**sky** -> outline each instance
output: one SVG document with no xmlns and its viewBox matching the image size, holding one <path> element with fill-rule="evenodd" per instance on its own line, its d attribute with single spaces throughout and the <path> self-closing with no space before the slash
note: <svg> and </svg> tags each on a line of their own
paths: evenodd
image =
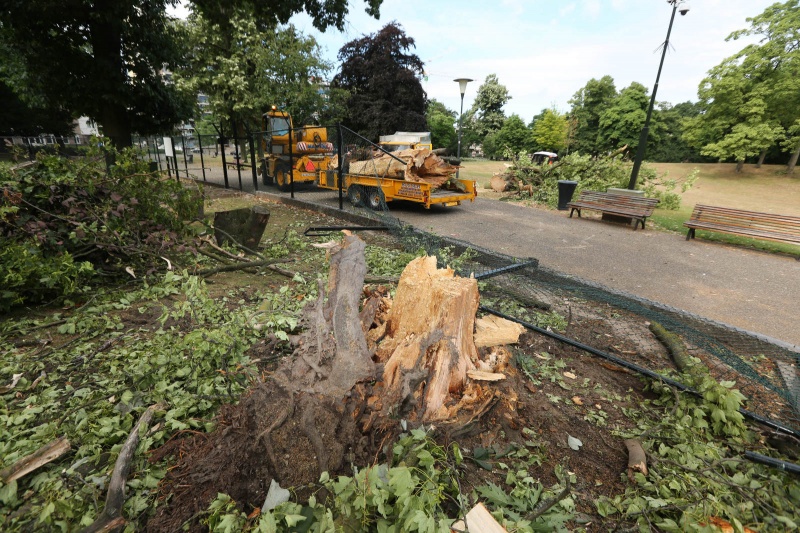
<svg viewBox="0 0 800 533">
<path fill-rule="evenodd" d="M 611 75 L 618 91 L 636 80 L 652 91 L 661 57 L 660 48 L 666 37 L 672 6 L 663 0 L 383 0 L 379 21 L 365 14 L 363 0 L 349 0 L 350 9 L 344 33 L 332 28 L 322 33 L 313 28 L 310 18 L 304 14 L 295 15 L 290 22 L 304 33 L 318 39 L 323 57 L 337 66 L 337 51 L 347 42 L 378 31 L 389 22 L 398 22 L 407 35 L 415 40 L 415 52 L 425 64 L 426 79 L 421 82 L 429 97 L 438 100 L 457 113 L 460 108 L 460 93 L 456 78 L 472 78 L 464 97 L 464 110 L 469 109 L 479 87 L 489 74 L 496 74 L 500 83 L 508 88 L 511 99 L 504 107 L 505 115 L 517 114 L 527 123 L 544 109 L 553 107 L 562 112 L 569 110 L 568 100 L 591 79 Z M 683 3 L 691 9 L 685 16 L 676 14 L 656 99 L 674 104 L 697 100 L 697 87 L 710 69 L 743 48 L 752 38 L 725 42 L 731 32 L 749 27 L 746 19 L 760 14 L 776 0 L 696 0 Z"/>
<path fill-rule="evenodd" d="M 337 51 L 346 42 L 377 31 L 394 20 L 415 40 L 417 54 L 424 63 L 427 80 L 422 82 L 427 94 L 458 113 L 460 106 L 460 93 L 456 78 L 472 78 L 464 97 L 464 110 L 469 109 L 479 87 L 489 74 L 496 74 L 501 84 L 507 87 L 512 98 L 504 108 L 507 116 L 518 114 L 526 123 L 544 109 L 554 107 L 563 113 L 569 109 L 568 100 L 591 79 L 611 75 L 618 90 L 637 81 L 652 91 L 661 57 L 659 48 L 666 38 L 672 7 L 666 0 L 383 0 L 380 19 L 376 21 L 364 13 L 364 3 L 360 0 L 349 0 L 350 12 L 344 33 L 331 29 L 323 34 L 315 30 L 306 15 L 296 15 L 291 22 L 306 34 L 314 36 L 323 48 L 323 56 L 336 64 Z M 698 0 L 685 3 L 691 10 L 684 16 L 676 14 L 656 99 L 674 104 L 697 100 L 697 87 L 709 70 L 754 40 L 724 41 L 731 32 L 749 27 L 747 18 L 759 15 L 776 0 Z"/>
</svg>

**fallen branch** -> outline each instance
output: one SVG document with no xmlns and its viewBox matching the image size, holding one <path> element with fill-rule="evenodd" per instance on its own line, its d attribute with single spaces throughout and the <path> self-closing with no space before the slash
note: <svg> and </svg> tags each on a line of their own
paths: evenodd
<svg viewBox="0 0 800 533">
<path fill-rule="evenodd" d="M 12 465 L 0 471 L 0 479 L 5 485 L 20 478 L 46 464 L 62 456 L 70 450 L 70 443 L 66 437 L 61 437 L 41 447 L 33 453 L 19 460 Z"/>
<path fill-rule="evenodd" d="M 557 503 L 566 497 L 570 490 L 571 485 L 568 473 L 565 477 L 565 485 L 561 492 L 551 499 L 542 502 L 534 508 L 532 512 L 525 517 L 527 521 L 532 521 L 541 516 L 554 506 Z"/>
<path fill-rule="evenodd" d="M 677 335 L 669 331 L 660 324 L 656 322 L 651 322 L 649 328 L 659 341 L 665 346 L 677 368 L 681 372 L 685 372 L 689 370 L 693 364 L 691 356 L 687 352 L 684 344 Z"/>
<path fill-rule="evenodd" d="M 255 261 L 251 262 L 234 264 L 227 265 L 210 269 L 206 269 L 196 272 L 196 275 L 201 276 L 210 276 L 222 272 L 228 272 L 267 266 L 284 261 L 280 259 L 269 259 L 267 260 Z"/>
<path fill-rule="evenodd" d="M 125 487 L 130 468 L 130 464 L 133 458 L 139 442 L 139 436 L 142 428 L 148 428 L 151 420 L 156 411 L 164 409 L 164 405 L 159 403 L 148 407 L 131 431 L 119 454 L 110 480 L 104 509 L 100 516 L 90 525 L 85 528 L 81 533 L 91 533 L 111 531 L 125 524 L 125 520 L 121 515 L 122 508 L 125 502 Z"/>
</svg>

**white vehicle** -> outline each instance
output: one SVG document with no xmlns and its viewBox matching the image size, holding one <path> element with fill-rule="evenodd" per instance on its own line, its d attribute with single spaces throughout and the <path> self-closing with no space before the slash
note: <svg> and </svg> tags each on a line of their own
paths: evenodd
<svg viewBox="0 0 800 533">
<path fill-rule="evenodd" d="M 556 153 L 544 151 L 535 152 L 532 156 L 532 162 L 535 164 L 548 164 L 552 165 L 558 158 L 558 156 Z"/>
</svg>

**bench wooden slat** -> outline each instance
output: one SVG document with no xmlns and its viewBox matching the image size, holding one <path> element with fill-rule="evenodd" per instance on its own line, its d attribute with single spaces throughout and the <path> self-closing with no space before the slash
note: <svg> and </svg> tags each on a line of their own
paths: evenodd
<svg viewBox="0 0 800 533">
<path fill-rule="evenodd" d="M 774 241 L 795 244 L 800 244 L 800 217 L 713 206 L 697 204 L 688 220 L 683 225 L 688 228 L 687 240 L 694 238 L 696 229 L 721 232 Z"/>
<path fill-rule="evenodd" d="M 633 218 L 636 222 L 633 229 L 637 229 L 639 222 L 644 227 L 646 218 L 652 215 L 654 209 L 660 200 L 653 198 L 647 198 L 623 194 L 594 191 L 581 191 L 577 200 L 568 203 L 567 207 L 571 209 L 570 218 L 576 210 L 581 218 L 581 209 L 587 209 L 600 211 L 604 213 Z"/>
</svg>

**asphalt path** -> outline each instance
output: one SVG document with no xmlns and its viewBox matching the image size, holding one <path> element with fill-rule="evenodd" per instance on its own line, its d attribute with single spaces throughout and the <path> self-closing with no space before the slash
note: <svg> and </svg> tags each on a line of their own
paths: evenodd
<svg viewBox="0 0 800 533">
<path fill-rule="evenodd" d="M 599 214 L 586 210 L 581 218 L 569 218 L 569 212 L 534 208 L 479 197 L 474 202 L 447 208 L 435 206 L 428 210 L 410 202 L 393 202 L 388 205 L 393 216 L 422 230 L 472 243 L 480 247 L 521 258 L 534 257 L 544 267 L 773 339 L 800 352 L 800 261 L 788 256 L 763 252 L 703 240 L 702 231 L 698 231 L 699 238 L 687 241 L 685 235 L 654 230 L 650 228 L 633 230 L 632 226 L 600 220 Z M 338 199 L 333 191 L 305 191 L 295 195 L 302 202 L 338 207 Z M 278 193 L 274 187 L 258 187 L 271 195 L 286 197 L 287 193 Z M 253 188 L 244 180 L 245 190 Z"/>
<path fill-rule="evenodd" d="M 705 241 L 700 237 L 687 242 L 684 235 L 657 231 L 650 228 L 634 230 L 631 226 L 601 220 L 598 214 L 584 211 L 584 218 L 569 218 L 568 212 L 531 208 L 500 201 L 477 198 L 475 202 L 457 207 L 426 210 L 412 204 L 390 204 L 391 214 L 423 230 L 469 242 L 478 246 L 516 257 L 535 257 L 547 268 L 601 284 L 608 287 L 772 338 L 800 349 L 800 261 L 790 257 Z"/>
</svg>

